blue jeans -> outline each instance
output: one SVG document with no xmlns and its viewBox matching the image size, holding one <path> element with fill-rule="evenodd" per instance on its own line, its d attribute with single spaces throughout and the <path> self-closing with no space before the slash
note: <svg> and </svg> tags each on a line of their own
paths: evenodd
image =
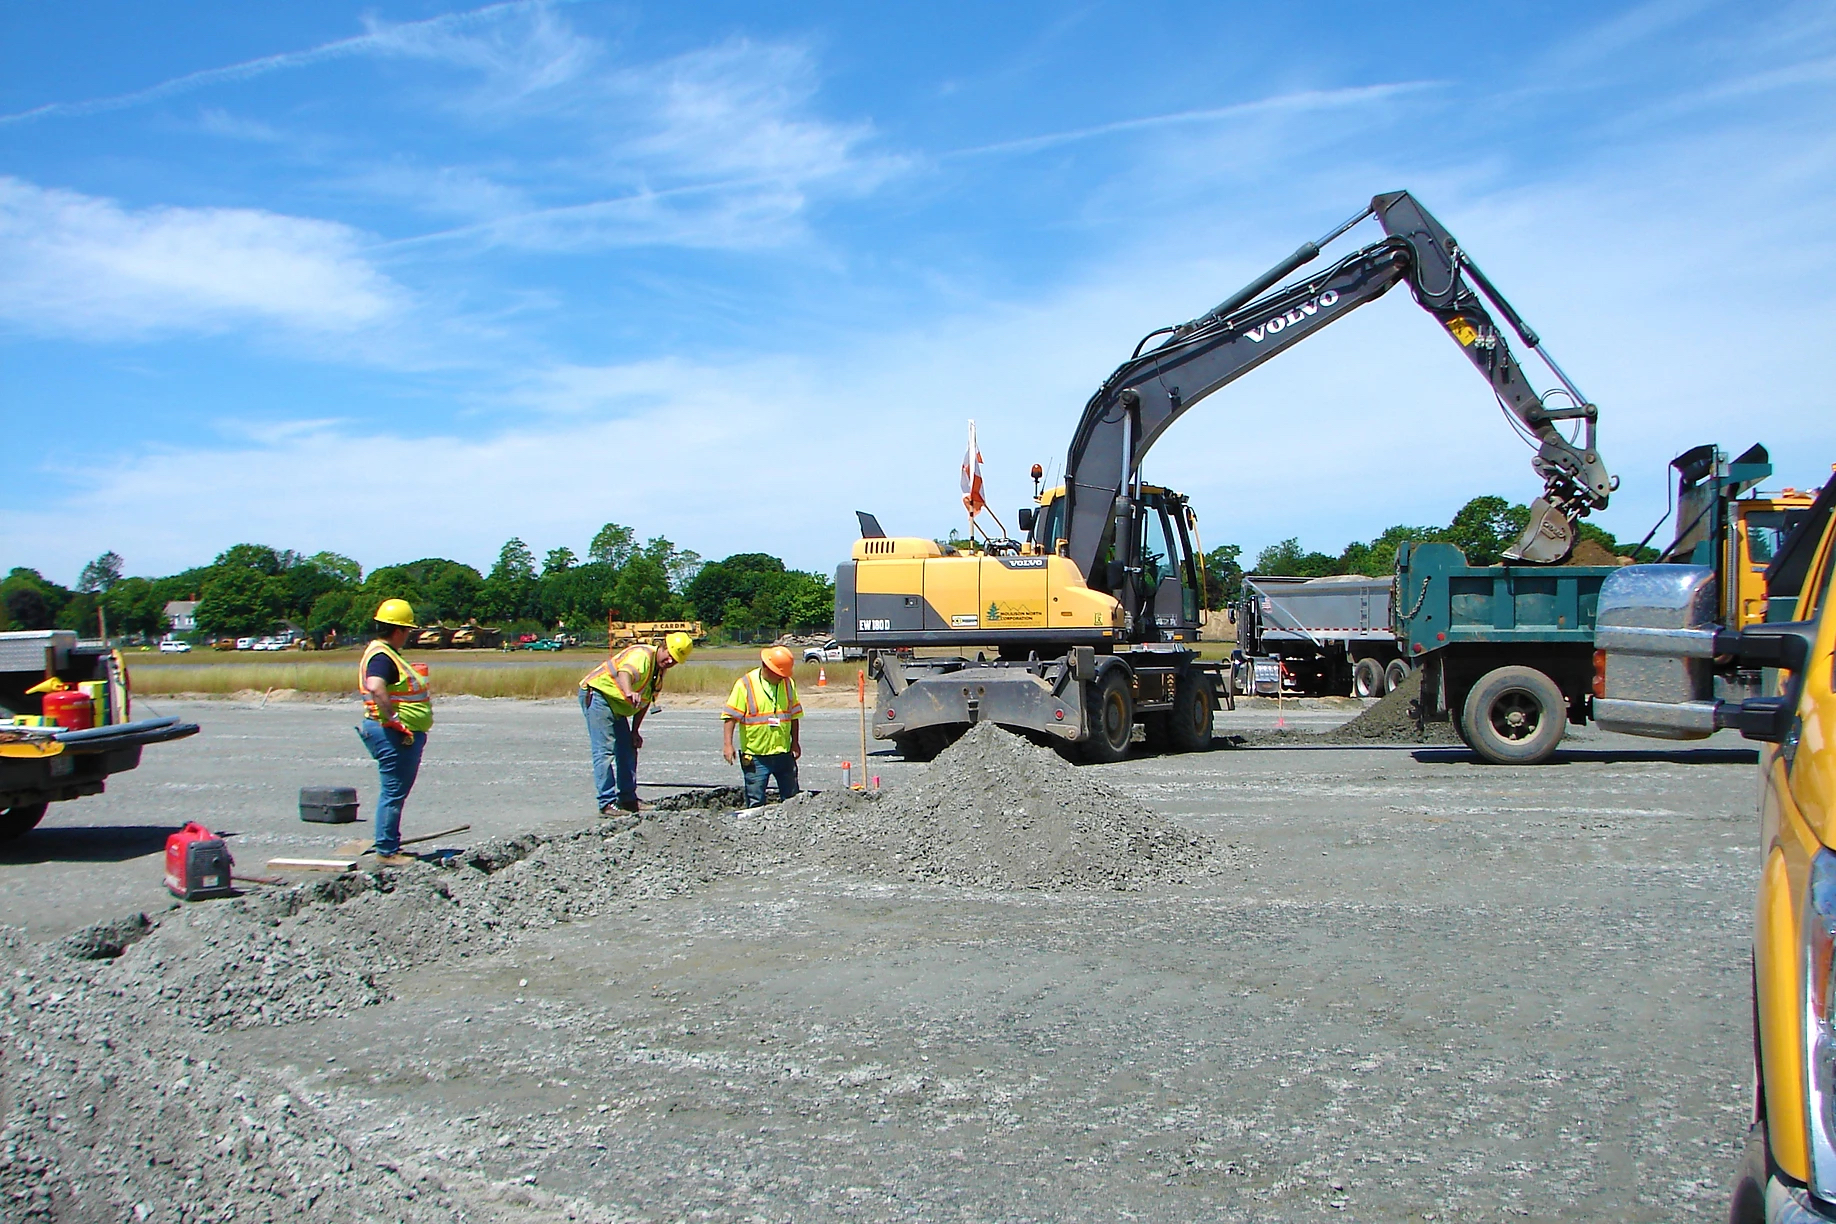
<svg viewBox="0 0 1836 1224">
<path fill-rule="evenodd" d="M 384 727 L 374 719 L 365 719 L 356 729 L 379 768 L 380 794 L 374 817 L 374 843 L 377 854 L 395 854 L 399 852 L 402 808 L 416 780 L 427 738 L 427 732 L 414 732 L 406 736 Z"/>
<path fill-rule="evenodd" d="M 796 758 L 789 752 L 776 754 L 754 756 L 741 753 L 740 757 L 747 807 L 761 807 L 766 801 L 768 780 L 776 778 L 780 801 L 800 794 Z"/>
<path fill-rule="evenodd" d="M 636 751 L 633 745 L 630 717 L 614 713 L 603 695 L 590 688 L 581 691 L 581 704 L 588 731 L 596 789 L 597 806 L 602 810 L 613 805 L 630 810 L 637 807 L 636 772 Z"/>
</svg>

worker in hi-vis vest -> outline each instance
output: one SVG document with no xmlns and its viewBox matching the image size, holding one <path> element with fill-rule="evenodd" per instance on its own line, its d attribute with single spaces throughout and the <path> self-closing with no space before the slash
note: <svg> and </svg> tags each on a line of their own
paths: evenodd
<svg viewBox="0 0 1836 1224">
<path fill-rule="evenodd" d="M 599 812 L 639 811 L 636 789 L 636 754 L 643 744 L 640 727 L 648 709 L 655 703 L 666 670 L 688 658 L 693 649 L 693 638 L 686 632 L 671 632 L 660 647 L 641 643 L 617 651 L 579 681 L 580 699 L 588 730 Z"/>
<path fill-rule="evenodd" d="M 765 804 L 768 782 L 775 777 L 780 800 L 799 794 L 797 761 L 801 754 L 799 723 L 803 712 L 792 675 L 795 658 L 787 647 L 773 646 L 761 651 L 761 666 L 743 675 L 734 686 L 723 709 L 723 757 L 730 765 L 736 761 L 735 726 L 739 728 L 738 760 L 741 765 L 748 808 Z"/>
<path fill-rule="evenodd" d="M 356 729 L 379 768 L 380 794 L 374 817 L 374 851 L 384 865 L 400 865 L 417 860 L 400 852 L 400 827 L 403 806 L 415 782 L 433 718 L 428 680 L 400 655 L 416 625 L 413 609 L 404 599 L 385 599 L 374 614 L 373 637 L 359 665 L 360 688 L 365 700 L 365 719 Z"/>
</svg>

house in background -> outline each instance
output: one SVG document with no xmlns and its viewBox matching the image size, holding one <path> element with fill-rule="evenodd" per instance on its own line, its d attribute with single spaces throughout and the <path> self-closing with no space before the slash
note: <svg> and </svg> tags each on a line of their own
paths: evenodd
<svg viewBox="0 0 1836 1224">
<path fill-rule="evenodd" d="M 168 601 L 164 608 L 164 615 L 167 621 L 170 635 L 180 635 L 193 632 L 196 628 L 195 613 L 200 601 Z"/>
</svg>

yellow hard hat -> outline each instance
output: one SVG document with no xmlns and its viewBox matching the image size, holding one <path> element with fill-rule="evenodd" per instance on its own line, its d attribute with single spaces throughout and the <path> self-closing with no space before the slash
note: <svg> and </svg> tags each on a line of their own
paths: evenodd
<svg viewBox="0 0 1836 1224">
<path fill-rule="evenodd" d="M 417 626 L 413 608 L 406 600 L 398 598 L 388 598 L 380 604 L 374 615 L 374 620 L 385 624 L 413 628 Z"/>
<path fill-rule="evenodd" d="M 677 631 L 668 634 L 665 641 L 667 652 L 675 663 L 683 663 L 692 652 L 694 644 L 691 635 L 685 632 Z"/>
<path fill-rule="evenodd" d="M 761 660 L 767 670 L 780 678 L 788 678 L 792 675 L 794 664 L 794 656 L 788 648 L 781 646 L 772 646 L 761 650 Z"/>
</svg>

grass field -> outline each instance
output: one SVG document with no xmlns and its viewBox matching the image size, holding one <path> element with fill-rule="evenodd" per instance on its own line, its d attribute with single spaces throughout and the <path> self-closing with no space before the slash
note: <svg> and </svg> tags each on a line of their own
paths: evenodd
<svg viewBox="0 0 1836 1224">
<path fill-rule="evenodd" d="M 357 650 L 312 655 L 278 652 L 258 656 L 212 652 L 173 656 L 127 656 L 133 691 L 148 695 L 187 693 L 222 694 L 280 689 L 329 694 L 356 693 Z M 514 655 L 505 658 L 493 652 L 410 652 L 411 662 L 428 662 L 434 694 L 461 694 L 485 697 L 547 698 L 573 695 L 581 677 L 603 657 L 599 651 L 570 651 L 565 657 Z M 697 659 L 671 669 L 665 681 L 664 693 L 724 696 L 737 678 L 757 662 L 757 652 L 741 648 L 716 651 L 731 658 Z M 825 664 L 830 688 L 855 685 L 860 663 Z M 799 664 L 795 674 L 800 687 L 815 686 L 817 666 Z"/>
</svg>

